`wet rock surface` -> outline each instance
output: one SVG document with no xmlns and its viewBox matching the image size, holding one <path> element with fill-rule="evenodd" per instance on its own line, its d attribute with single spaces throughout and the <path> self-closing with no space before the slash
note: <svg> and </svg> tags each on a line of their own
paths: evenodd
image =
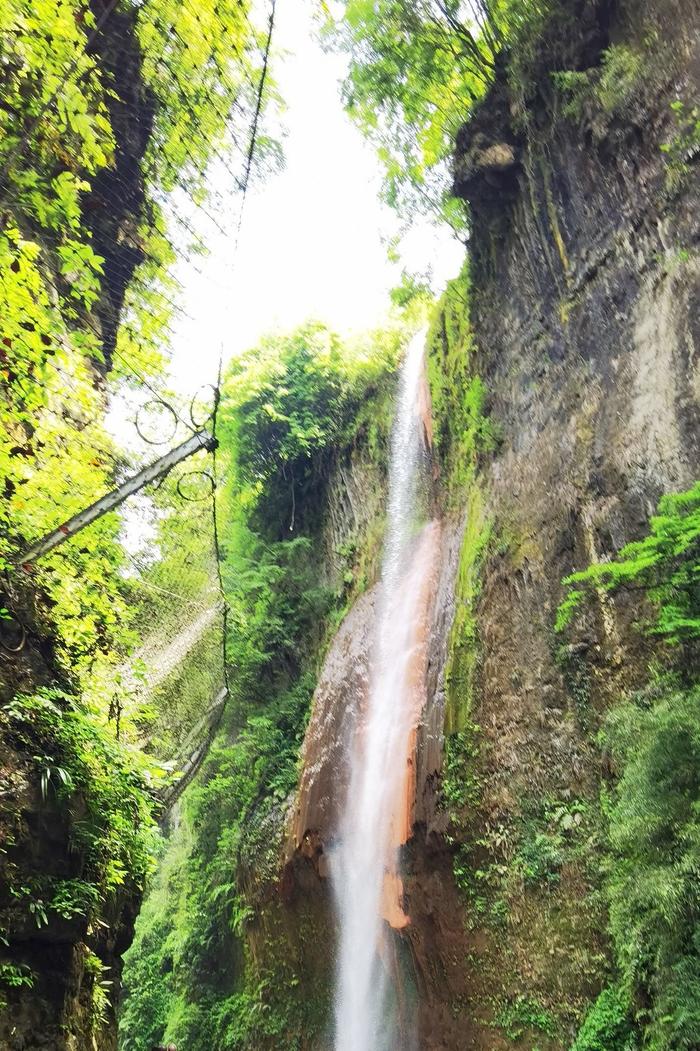
<svg viewBox="0 0 700 1051">
<path fill-rule="evenodd" d="M 645 679 L 655 646 L 634 625 L 639 609 L 632 595 L 602 600 L 578 621 L 565 645 L 552 632 L 564 575 L 609 556 L 644 533 L 661 494 L 690 487 L 700 467 L 700 233 L 697 159 L 690 159 L 685 178 L 673 185 L 661 146 L 678 134 L 671 102 L 697 99 L 700 90 L 697 3 L 649 2 L 641 5 L 590 4 L 578 52 L 569 38 L 546 58 L 550 69 L 586 69 L 600 63 L 600 49 L 615 44 L 642 49 L 642 24 L 658 33 L 648 69 L 629 96 L 608 112 L 589 98 L 576 118 L 563 117 L 548 72 L 531 96 L 527 135 L 517 120 L 517 101 L 501 81 L 459 137 L 455 187 L 469 201 L 472 219 L 472 322 L 476 339 L 475 369 L 488 389 L 488 411 L 500 444 L 481 464 L 485 511 L 498 540 L 485 561 L 477 613 L 479 655 L 471 716 L 477 726 L 479 799 L 463 830 L 461 864 L 485 874 L 512 860 L 515 827 L 538 801 L 595 799 L 607 770 L 594 736 L 607 707 Z M 562 1032 L 536 1034 L 540 1048 L 570 1047 L 582 1012 L 600 988 L 605 957 L 605 915 L 588 904 L 592 877 L 574 864 L 564 867 L 549 887 L 511 886 L 507 919 L 481 916 L 478 883 L 469 905 L 450 896 L 450 870 L 435 843 L 417 836 L 409 854 L 412 934 L 436 973 L 421 995 L 421 1047 L 496 1049 L 511 1046 L 498 1019 L 519 997 L 553 1012 L 567 1006 Z M 499 167 L 494 161 L 498 144 L 513 148 L 513 163 Z M 460 1026 L 450 1014 L 449 1005 L 459 1005 Z"/>
<path fill-rule="evenodd" d="M 290 849 L 314 860 L 319 874 L 324 877 L 328 874 L 322 846 L 328 846 L 336 834 L 340 812 L 347 790 L 349 778 L 347 744 L 354 737 L 359 719 L 366 703 L 369 680 L 370 651 L 374 635 L 376 603 L 378 584 L 361 596 L 343 621 L 326 657 L 314 698 L 311 719 L 306 733 L 302 755 L 302 771 L 291 836 Z"/>
<path fill-rule="evenodd" d="M 661 145 L 674 135 L 673 99 L 699 95 L 698 38 L 680 29 L 699 25 L 695 0 L 647 0 L 643 12 L 605 3 L 580 3 L 579 24 L 548 55 L 531 106 L 528 132 L 515 119 L 518 103 L 502 79 L 458 139 L 454 184 L 470 204 L 472 219 L 472 322 L 476 339 L 476 370 L 488 389 L 488 411 L 500 441 L 479 468 L 486 517 L 499 541 L 488 550 L 476 614 L 479 650 L 471 712 L 480 740 L 475 776 L 480 792 L 456 842 L 440 797 L 445 706 L 444 674 L 462 522 L 443 522 L 442 567 L 432 618 L 426 706 L 417 731 L 414 830 L 403 851 L 404 907 L 411 921 L 394 935 L 394 963 L 418 1024 L 413 1036 L 424 1051 L 512 1047 L 503 1024 L 504 1010 L 523 1002 L 560 1010 L 561 1028 L 537 1034 L 537 1044 L 546 1051 L 570 1047 L 582 1012 L 601 986 L 606 953 L 605 914 L 589 906 L 590 872 L 566 864 L 546 891 L 522 883 L 509 891 L 507 919 L 484 920 L 477 891 L 471 899 L 454 884 L 455 851 L 471 872 L 483 873 L 512 859 L 512 831 L 534 801 L 595 798 L 607 771 L 594 737 L 608 705 L 643 679 L 655 646 L 635 629 L 636 606 L 623 596 L 598 603 L 560 646 L 552 631 L 564 577 L 575 568 L 609 557 L 625 543 L 642 535 L 662 493 L 689 487 L 700 466 L 700 238 L 697 160 L 682 183 L 671 188 Z M 365 698 L 375 596 L 370 591 L 352 609 L 327 657 L 307 736 L 300 792 L 288 842 L 287 892 L 330 910 L 324 858 L 348 781 L 339 742 L 351 731 Z M 640 17 L 663 35 L 674 61 L 654 62 L 654 72 L 613 112 L 588 103 L 577 121 L 562 116 L 552 91 L 550 69 L 595 67 L 611 42 L 638 48 Z"/>
</svg>

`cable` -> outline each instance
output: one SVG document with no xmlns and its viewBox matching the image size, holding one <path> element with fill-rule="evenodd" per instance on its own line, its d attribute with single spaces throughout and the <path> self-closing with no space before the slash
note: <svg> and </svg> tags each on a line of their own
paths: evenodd
<svg viewBox="0 0 700 1051">
<path fill-rule="evenodd" d="M 224 700 L 210 728 L 199 762 L 203 760 L 223 719 L 230 696 L 230 680 L 228 668 L 227 646 L 229 626 L 229 609 L 223 577 L 222 567 L 223 555 L 219 539 L 217 494 L 218 490 L 217 429 L 223 367 L 223 347 L 219 357 L 214 406 L 212 417 L 212 435 L 214 439 L 212 454 L 212 524 L 218 585 L 222 606 L 222 668 L 225 692 Z M 243 213 L 256 141 L 274 25 L 275 9 L 276 0 L 272 0 L 263 64 L 258 88 L 255 112 L 251 129 L 250 140 L 242 192 L 243 194 L 237 229 L 235 250 L 237 251 L 243 218 Z"/>
<path fill-rule="evenodd" d="M 220 723 L 224 713 L 230 692 L 227 653 L 228 625 L 228 615 L 229 609 L 223 577 L 222 566 L 223 556 L 219 539 L 217 493 L 218 487 L 217 428 L 223 366 L 223 348 L 219 357 L 217 380 L 215 391 L 214 410 L 212 416 L 212 436 L 214 440 L 212 454 L 212 474 L 213 478 L 212 493 L 212 528 L 219 594 L 222 604 L 222 645 L 223 677 L 226 694 L 222 708 L 216 721 L 216 726 L 212 728 L 212 736 Z"/>
<path fill-rule="evenodd" d="M 262 67 L 259 83 L 250 139 L 242 190 L 242 199 L 236 235 L 236 248 L 239 241 L 253 157 L 257 139 L 257 133 L 262 104 L 264 89 L 267 76 L 276 7 L 276 0 L 272 0 Z"/>
</svg>

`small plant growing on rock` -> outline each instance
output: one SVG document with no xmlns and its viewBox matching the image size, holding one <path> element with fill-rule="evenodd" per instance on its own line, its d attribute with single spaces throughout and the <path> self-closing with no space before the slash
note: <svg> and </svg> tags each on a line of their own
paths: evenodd
<svg viewBox="0 0 700 1051">
<path fill-rule="evenodd" d="M 669 142 L 662 144 L 660 148 L 667 161 L 667 173 L 666 178 L 668 190 L 677 190 L 690 174 L 690 163 L 700 150 L 700 106 L 690 106 L 679 99 L 670 104 L 677 123 L 677 133 Z"/>
</svg>

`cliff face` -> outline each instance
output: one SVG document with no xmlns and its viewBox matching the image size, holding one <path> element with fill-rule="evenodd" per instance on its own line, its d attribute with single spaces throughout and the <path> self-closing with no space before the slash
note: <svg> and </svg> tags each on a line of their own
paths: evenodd
<svg viewBox="0 0 700 1051">
<path fill-rule="evenodd" d="M 47 596 L 33 588 L 33 581 L 13 575 L 3 578 L 2 604 L 10 607 L 22 625 L 22 636 L 0 645 L 0 893 L 0 1047 L 9 1049 L 61 1051 L 86 1047 L 108 1049 L 116 1047 L 115 991 L 119 987 L 121 955 L 131 940 L 140 894 L 129 878 L 110 895 L 110 903 L 89 923 L 84 901 L 60 906 L 52 898 L 56 887 L 93 889 L 83 840 L 92 820 L 85 785 L 77 786 L 69 799 L 58 799 L 57 779 L 62 771 L 50 767 L 60 743 L 37 731 L 36 740 L 8 710 L 17 698 L 48 687 L 69 693 L 76 683 L 56 659 L 47 621 Z M 141 57 L 135 31 L 135 16 L 116 12 L 90 40 L 101 71 L 109 85 L 108 106 L 116 144 L 115 164 L 99 173 L 81 204 L 94 249 L 104 260 L 99 295 L 87 321 L 103 338 L 104 359 L 93 361 L 96 382 L 110 368 L 125 291 L 142 256 L 135 233 L 144 209 L 144 188 L 140 166 L 152 128 L 152 104 L 141 77 Z M 47 268 L 60 284 L 59 267 L 50 239 L 45 247 Z M 96 0 L 92 10 L 99 20 L 108 5 Z M 100 759 L 95 758 L 95 777 L 103 773 Z M 139 818 L 132 812 L 129 819 L 135 826 Z M 17 455 L 31 455 L 18 447 Z"/>
<path fill-rule="evenodd" d="M 595 861 L 595 807 L 608 769 L 594 738 L 604 712 L 626 691 L 646 681 L 655 649 L 633 625 L 639 613 L 639 596 L 599 597 L 598 607 L 563 641 L 552 630 L 564 575 L 609 556 L 644 533 L 661 493 L 690 488 L 700 464 L 700 280 L 697 155 L 686 147 L 680 168 L 671 163 L 679 136 L 678 115 L 699 96 L 698 5 L 659 1 L 642 5 L 579 3 L 568 29 L 553 31 L 529 88 L 502 77 L 458 138 L 454 184 L 471 211 L 471 370 L 484 382 L 497 448 L 483 455 L 467 493 L 472 529 L 486 533 L 479 588 L 461 586 L 458 601 L 466 603 L 474 622 L 471 638 L 453 643 L 472 654 L 471 671 L 448 682 L 448 756 L 459 757 L 465 788 L 451 833 L 454 869 L 463 894 L 456 922 L 450 865 L 415 839 L 408 889 L 415 939 L 432 962 L 424 980 L 423 1048 L 477 1047 L 494 1048 L 535 1040 L 541 1048 L 570 1047 L 583 1012 L 604 981 L 606 912 L 594 892 L 602 877 Z M 568 93 L 551 73 L 575 70 Z M 452 352 L 447 328 L 441 338 L 445 361 Z"/>
<path fill-rule="evenodd" d="M 87 225 L 91 232 L 93 249 L 103 258 L 106 277 L 98 301 L 93 309 L 100 331 L 104 361 L 99 366 L 105 373 L 111 367 L 126 290 L 137 268 L 146 258 L 139 226 L 146 218 L 145 180 L 142 170 L 142 161 L 153 131 L 155 100 L 152 92 L 145 82 L 142 71 L 143 59 L 136 32 L 137 12 L 120 10 L 111 13 L 94 43 L 104 77 L 111 89 L 107 97 L 110 121 L 114 132 L 116 147 L 113 165 L 98 172 L 83 206 Z M 105 0 L 92 0 L 91 7 L 97 20 L 104 16 Z"/>
<path fill-rule="evenodd" d="M 601 894 L 599 795 L 611 769 L 595 737 L 607 710 L 624 694 L 647 681 L 649 664 L 661 650 L 638 630 L 639 596 L 600 596 L 564 639 L 553 632 L 563 579 L 572 570 L 609 558 L 626 543 L 643 535 L 661 494 L 691 486 L 700 464 L 700 267 L 696 155 L 685 145 L 681 152 L 679 121 L 698 95 L 698 4 L 652 0 L 642 5 L 581 2 L 548 32 L 527 80 L 503 72 L 456 142 L 455 185 L 471 212 L 470 300 L 439 319 L 431 341 L 431 367 L 451 393 L 478 380 L 485 388 L 490 442 L 476 441 L 449 500 L 466 532 L 454 526 L 443 555 L 444 582 L 435 605 L 428 697 L 419 732 L 413 832 L 404 850 L 406 927 L 397 935 L 398 960 L 417 1004 L 419 1045 L 423 1049 L 530 1047 L 568 1049 L 608 973 L 607 917 Z M 331 651 L 316 694 L 287 875 L 289 893 L 305 893 L 303 873 L 313 872 L 316 890 L 325 883 L 324 844 L 332 835 L 342 783 L 337 744 L 364 689 L 372 602 L 371 593 L 350 613 Z M 463 440 L 456 419 L 442 409 L 445 481 L 451 452 Z M 456 576 L 457 614 L 451 631 L 451 590 Z"/>
<path fill-rule="evenodd" d="M 698 197 L 693 153 L 682 144 L 679 123 L 697 93 L 697 3 L 651 0 L 642 6 L 580 1 L 548 31 L 526 77 L 504 72 L 457 141 L 455 188 L 469 202 L 472 224 L 469 282 L 457 283 L 429 339 L 429 368 L 435 403 L 436 461 L 442 464 L 430 513 L 441 519 L 440 574 L 430 595 L 423 707 L 412 756 L 401 914 L 391 941 L 415 1041 L 423 1051 L 519 1047 L 555 1051 L 571 1047 L 585 1013 L 606 981 L 610 960 L 601 872 L 599 796 L 612 771 L 596 736 L 606 712 L 628 690 L 642 684 L 661 648 L 636 630 L 638 599 L 602 594 L 564 638 L 553 631 L 564 577 L 643 534 L 661 493 L 691 486 L 700 460 L 698 341 Z M 313 469 L 313 499 L 295 512 L 320 561 L 320 576 L 350 607 L 321 664 L 304 741 L 299 789 L 290 796 L 287 777 L 257 783 L 235 798 L 266 740 L 237 725 L 217 747 L 185 809 L 128 962 L 130 986 L 123 1023 L 124 1048 L 142 1048 L 166 1038 L 194 1047 L 327 1048 L 336 933 L 326 862 L 347 783 L 346 746 L 366 700 L 385 489 L 385 475 L 362 441 Z M 182 942 L 177 925 L 193 910 L 199 922 Z M 245 752 L 246 732 L 259 752 Z M 270 720 L 265 739 L 282 724 Z"/>
</svg>

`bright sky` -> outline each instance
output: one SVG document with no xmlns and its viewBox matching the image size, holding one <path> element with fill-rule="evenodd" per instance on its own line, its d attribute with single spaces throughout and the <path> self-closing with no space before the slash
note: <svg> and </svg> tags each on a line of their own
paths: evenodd
<svg viewBox="0 0 700 1051">
<path fill-rule="evenodd" d="M 398 231 L 397 218 L 379 200 L 381 172 L 373 150 L 346 115 L 340 102 L 339 83 L 344 71 L 344 57 L 324 53 L 316 39 L 308 0 L 280 0 L 277 6 L 274 73 L 286 110 L 285 169 L 249 191 L 238 250 L 234 259 L 235 223 L 222 217 L 222 225 L 232 226 L 228 237 L 206 235 L 211 255 L 196 262 L 201 275 L 187 265 L 178 273 L 184 285 L 184 306 L 188 316 L 178 320 L 172 363 L 174 384 L 184 393 L 214 379 L 222 346 L 225 360 L 256 343 L 270 328 L 287 330 L 314 316 L 342 333 L 363 330 L 381 321 L 388 308 L 388 291 L 398 283 L 401 266 L 388 264 L 385 239 Z M 411 231 L 402 254 L 407 269 L 423 273 L 431 269 L 436 290 L 459 271 L 465 250 L 447 229 L 437 229 L 420 220 Z"/>
</svg>

